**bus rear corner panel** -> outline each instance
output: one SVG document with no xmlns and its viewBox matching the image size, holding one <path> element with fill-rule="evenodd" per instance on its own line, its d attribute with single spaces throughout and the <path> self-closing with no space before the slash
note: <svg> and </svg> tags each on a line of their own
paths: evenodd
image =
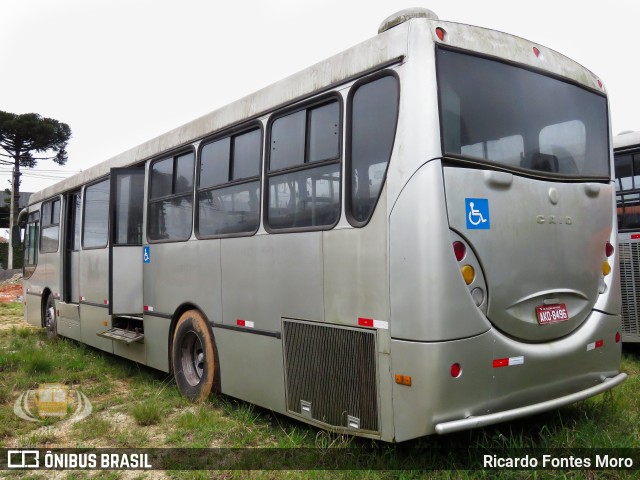
<svg viewBox="0 0 640 480">
<path fill-rule="evenodd" d="M 435 433 L 439 424 L 477 417 L 478 418 L 525 407 L 537 406 L 602 384 L 619 373 L 621 350 L 619 335 L 620 317 L 593 311 L 582 327 L 562 339 L 538 343 L 526 343 L 512 339 L 495 328 L 473 337 L 441 342 L 419 342 L 397 339 L 391 340 L 392 373 L 397 377 L 393 387 L 393 403 L 395 440 L 399 442 Z M 526 410 L 509 418 L 513 419 L 530 415 Z M 398 380 L 409 378 L 404 384 Z M 551 405 L 547 410 L 559 408 Z"/>
</svg>

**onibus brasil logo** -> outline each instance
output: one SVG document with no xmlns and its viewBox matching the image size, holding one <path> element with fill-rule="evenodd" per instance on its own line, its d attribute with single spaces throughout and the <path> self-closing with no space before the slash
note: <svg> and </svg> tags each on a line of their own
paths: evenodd
<svg viewBox="0 0 640 480">
<path fill-rule="evenodd" d="M 63 418 L 71 415 L 65 422 L 74 423 L 85 418 L 91 414 L 92 410 L 92 405 L 88 398 L 82 392 L 68 388 L 65 384 L 50 383 L 41 385 L 36 389 L 31 389 L 26 391 L 20 395 L 14 404 L 14 413 L 19 417 L 25 420 L 35 422 L 42 422 L 48 417 L 54 417 Z"/>
</svg>

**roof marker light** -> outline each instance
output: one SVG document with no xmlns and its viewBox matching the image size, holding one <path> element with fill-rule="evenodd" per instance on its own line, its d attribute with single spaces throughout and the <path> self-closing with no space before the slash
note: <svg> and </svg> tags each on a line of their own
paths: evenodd
<svg viewBox="0 0 640 480">
<path fill-rule="evenodd" d="M 533 47 L 533 51 L 535 55 L 535 56 L 539 58 L 540 57 L 540 53 L 541 53 L 539 49 L 537 47 Z"/>
<path fill-rule="evenodd" d="M 601 80 L 599 79 L 597 79 L 598 87 L 599 85 L 600 89 L 603 89 L 603 84 Z"/>
<path fill-rule="evenodd" d="M 440 41 L 444 41 L 445 35 L 446 35 L 446 31 L 442 28 L 441 27 L 437 27 L 435 30 L 436 34 Z"/>
</svg>

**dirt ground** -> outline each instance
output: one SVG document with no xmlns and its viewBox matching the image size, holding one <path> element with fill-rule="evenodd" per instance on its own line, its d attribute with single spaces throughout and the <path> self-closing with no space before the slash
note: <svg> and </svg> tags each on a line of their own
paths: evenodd
<svg viewBox="0 0 640 480">
<path fill-rule="evenodd" d="M 0 303 L 8 303 L 16 301 L 17 297 L 22 296 L 22 284 L 9 284 L 7 285 L 0 285 Z"/>
<path fill-rule="evenodd" d="M 0 283 L 0 303 L 8 303 L 17 301 L 18 297 L 22 297 L 22 289 L 21 276 L 17 275 L 16 276 L 4 282 Z"/>
</svg>

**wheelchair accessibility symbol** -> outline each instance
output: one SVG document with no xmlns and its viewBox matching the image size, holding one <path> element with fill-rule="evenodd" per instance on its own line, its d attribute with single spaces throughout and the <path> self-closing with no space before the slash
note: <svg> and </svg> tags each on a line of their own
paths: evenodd
<svg viewBox="0 0 640 480">
<path fill-rule="evenodd" d="M 150 247 L 148 246 L 144 246 L 143 249 L 143 261 L 146 265 L 146 263 L 150 263 Z"/>
<path fill-rule="evenodd" d="M 490 229 L 490 216 L 488 199 L 476 198 L 465 198 L 466 214 L 466 223 L 467 229 Z"/>
</svg>

